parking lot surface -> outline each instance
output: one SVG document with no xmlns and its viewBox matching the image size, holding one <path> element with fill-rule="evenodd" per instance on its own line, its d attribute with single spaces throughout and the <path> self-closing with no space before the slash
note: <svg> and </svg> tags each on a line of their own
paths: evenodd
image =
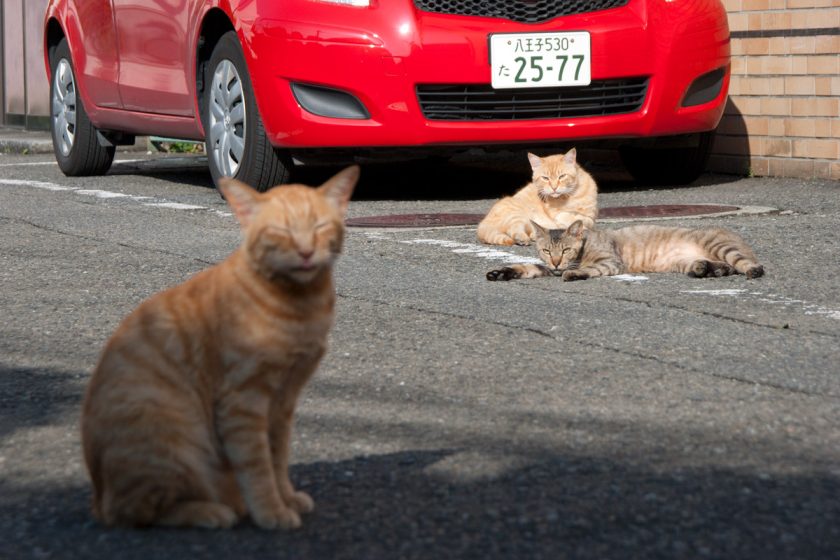
<svg viewBox="0 0 840 560">
<path fill-rule="evenodd" d="M 838 182 L 706 176 L 690 187 L 647 189 L 596 169 L 602 208 L 668 204 L 711 204 L 761 208 L 760 212 L 654 222 L 677 225 L 729 227 L 750 241 L 768 274 L 762 278 L 691 279 L 680 275 L 646 274 L 564 283 L 557 277 L 505 283 L 485 281 L 487 270 L 535 256 L 531 247 L 495 248 L 477 244 L 474 226 L 417 228 L 348 227 L 345 251 L 337 267 L 338 313 L 328 354 L 300 402 L 292 454 L 292 480 L 316 500 L 316 510 L 296 533 L 263 532 L 246 521 L 230 531 L 104 529 L 89 514 L 90 492 L 80 450 L 78 420 L 83 390 L 103 344 L 124 315 L 146 297 L 224 259 L 239 243 L 238 225 L 214 189 L 201 158 L 122 153 L 109 175 L 97 178 L 64 178 L 49 155 L 0 155 L 0 554 L 0 558 L 389 558 L 834 558 L 840 550 L 840 188 Z M 498 163 L 363 166 L 363 180 L 348 210 L 352 218 L 423 213 L 485 213 L 497 197 L 519 188 L 528 178 L 524 154 L 521 167 Z M 326 175 L 317 170 L 302 174 L 311 183 Z"/>
</svg>

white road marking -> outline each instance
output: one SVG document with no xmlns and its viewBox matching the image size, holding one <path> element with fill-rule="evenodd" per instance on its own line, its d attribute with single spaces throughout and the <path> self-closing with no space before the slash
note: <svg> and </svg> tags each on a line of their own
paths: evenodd
<svg viewBox="0 0 840 560">
<path fill-rule="evenodd" d="M 54 161 L 36 162 L 5 163 L 1 164 L 0 163 L 0 167 L 13 167 L 36 166 L 57 166 L 57 163 L 53 160 Z M 127 159 L 125 160 L 114 160 L 113 164 L 132 163 L 146 161 L 150 161 L 143 159 Z"/>
<path fill-rule="evenodd" d="M 81 196 L 89 196 L 101 199 L 120 199 L 138 203 L 144 206 L 177 210 L 209 211 L 223 218 L 232 217 L 231 213 L 213 209 L 205 206 L 177 202 L 155 197 L 134 195 L 98 189 L 85 189 L 41 181 L 8 179 L 0 179 L 0 185 L 20 186 L 52 191 L 68 191 Z"/>
<path fill-rule="evenodd" d="M 82 189 L 76 190 L 76 194 L 96 197 L 105 199 L 112 198 L 122 198 L 129 197 L 130 195 L 108 191 L 98 190 L 93 190 Z"/>
<path fill-rule="evenodd" d="M 203 206 L 174 202 L 156 202 L 152 203 L 144 203 L 144 206 L 156 207 L 173 209 L 178 210 L 208 210 L 208 208 Z"/>
<path fill-rule="evenodd" d="M 69 191 L 76 190 L 75 188 L 59 185 L 52 183 L 39 181 L 27 180 L 0 179 L 0 184 L 4 184 L 14 186 L 25 186 L 54 191 Z"/>
<path fill-rule="evenodd" d="M 684 294 L 717 296 L 730 297 L 739 297 L 743 299 L 751 299 L 766 304 L 787 306 L 800 308 L 805 315 L 819 315 L 828 317 L 835 320 L 840 320 L 840 310 L 826 307 L 808 302 L 804 300 L 795 299 L 774 293 L 766 294 L 759 291 L 750 291 L 746 289 L 722 289 L 720 290 L 687 290 L 679 292 Z"/>
<path fill-rule="evenodd" d="M 530 257 L 525 257 L 503 250 L 483 245 L 463 243 L 445 240 L 420 238 L 421 239 L 404 240 L 398 241 L 399 243 L 416 245 L 427 245 L 438 246 L 449 249 L 454 253 L 463 254 L 468 254 L 488 260 L 504 262 L 510 264 L 522 264 L 527 263 L 538 264 L 543 261 Z"/>
<path fill-rule="evenodd" d="M 650 280 L 646 276 L 626 274 L 621 274 L 619 275 L 609 276 L 608 278 L 619 281 L 630 283 L 640 283 Z"/>
<path fill-rule="evenodd" d="M 717 296 L 735 296 L 743 294 L 748 291 L 744 289 L 721 289 L 717 290 L 684 290 L 679 293 L 694 294 L 701 294 Z"/>
</svg>

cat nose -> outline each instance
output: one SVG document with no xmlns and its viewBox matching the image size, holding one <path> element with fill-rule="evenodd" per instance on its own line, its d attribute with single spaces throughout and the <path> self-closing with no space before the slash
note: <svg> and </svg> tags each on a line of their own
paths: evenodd
<svg viewBox="0 0 840 560">
<path fill-rule="evenodd" d="M 309 259 L 314 254 L 314 250 L 310 249 L 303 250 L 299 249 L 298 248 L 298 253 L 303 260 L 305 261 Z"/>
</svg>

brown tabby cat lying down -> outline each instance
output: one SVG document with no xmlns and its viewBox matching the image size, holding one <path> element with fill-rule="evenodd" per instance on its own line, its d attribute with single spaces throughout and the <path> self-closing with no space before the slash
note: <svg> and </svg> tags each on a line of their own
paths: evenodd
<svg viewBox="0 0 840 560">
<path fill-rule="evenodd" d="M 496 203 L 478 226 L 477 235 L 481 242 L 496 245 L 527 245 L 535 239 L 535 231 L 531 224 L 535 222 L 547 229 L 565 228 L 578 219 L 591 228 L 597 215 L 597 187 L 593 178 L 576 163 L 576 150 L 572 149 L 567 153 L 541 158 L 533 154 L 528 154 L 533 174 L 532 181 L 511 197 L 504 197 Z"/>
<path fill-rule="evenodd" d="M 124 320 L 107 344 L 87 390 L 82 417 L 82 436 L 85 458 L 93 485 L 93 512 L 106 525 L 136 526 L 157 525 L 229 528 L 247 513 L 260 528 L 299 528 L 302 515 L 315 507 L 310 496 L 295 490 L 289 478 L 289 450 L 294 408 L 302 388 L 315 370 L 325 350 L 327 336 L 333 322 L 335 294 L 331 267 L 341 251 L 344 231 L 343 216 L 360 171 L 356 166 L 347 168 L 316 189 L 301 185 L 282 186 L 261 194 L 233 179 L 220 180 L 221 189 L 241 225 L 243 244 L 223 262 L 145 301 Z"/>
<path fill-rule="evenodd" d="M 692 277 L 717 277 L 741 273 L 752 279 L 764 275 L 764 269 L 757 261 L 753 251 L 741 237 L 731 231 L 719 228 L 695 229 L 642 225 L 610 230 L 587 229 L 581 221 L 576 221 L 566 230 L 547 230 L 535 223 L 538 254 L 546 264 L 516 264 L 488 272 L 486 276 L 489 281 L 561 275 L 564 281 L 581 280 L 593 277 L 642 272 L 680 272 Z"/>
</svg>

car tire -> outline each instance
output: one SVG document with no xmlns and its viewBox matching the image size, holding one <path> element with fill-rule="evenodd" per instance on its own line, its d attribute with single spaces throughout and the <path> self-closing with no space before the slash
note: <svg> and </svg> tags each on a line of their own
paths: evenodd
<svg viewBox="0 0 840 560">
<path fill-rule="evenodd" d="M 693 147 L 683 147 L 645 148 L 633 146 L 622 146 L 619 150 L 621 159 L 625 167 L 637 182 L 650 185 L 686 185 L 697 179 L 705 170 L 711 151 L 715 135 L 715 131 L 699 133 L 697 145 Z"/>
<path fill-rule="evenodd" d="M 55 156 L 60 169 L 66 176 L 82 176 L 101 175 L 107 172 L 113 161 L 116 147 L 100 145 L 97 130 L 89 120 L 81 97 L 78 92 L 74 69 L 67 40 L 63 38 L 53 52 L 51 58 L 51 66 L 50 99 L 51 103 L 50 126 Z"/>
<path fill-rule="evenodd" d="M 231 176 L 261 191 L 289 180 L 291 161 L 286 151 L 274 148 L 268 140 L 259 114 L 241 46 L 235 31 L 230 31 L 222 36 L 214 48 L 206 68 L 204 99 L 202 107 L 206 151 L 212 179 L 217 186 L 220 177 Z"/>
</svg>

